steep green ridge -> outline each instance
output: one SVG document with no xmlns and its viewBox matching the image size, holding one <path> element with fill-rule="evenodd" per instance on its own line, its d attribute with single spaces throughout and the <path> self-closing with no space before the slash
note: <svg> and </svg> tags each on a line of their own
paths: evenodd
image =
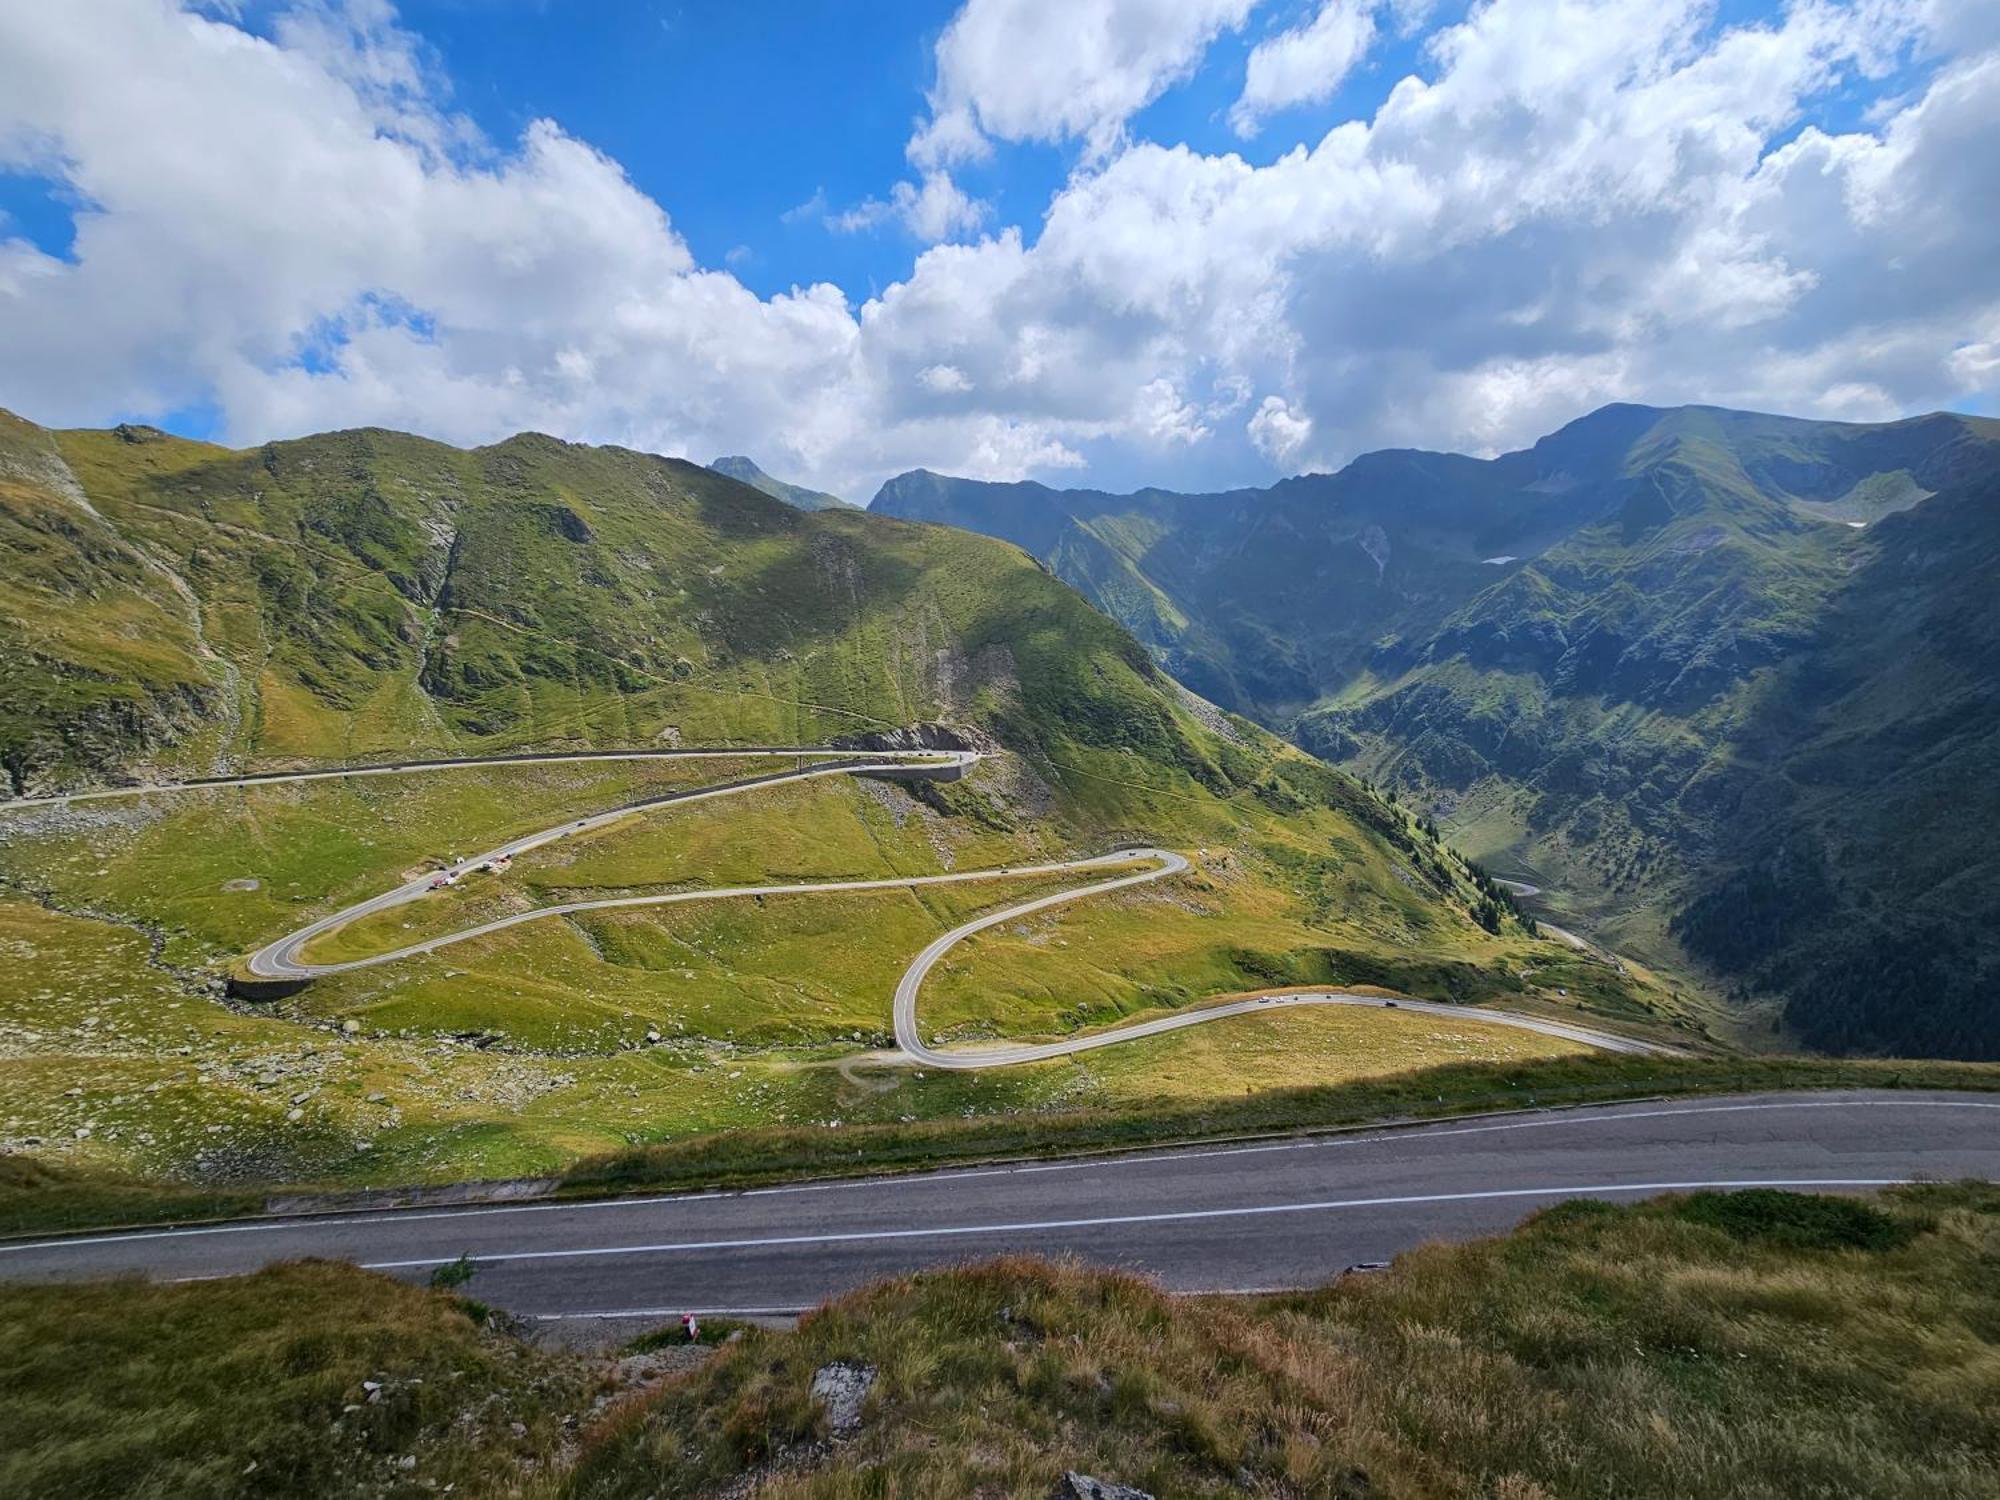
<svg viewBox="0 0 2000 1500">
<path fill-rule="evenodd" d="M 135 768 L 196 771 L 394 752 L 496 749 L 531 743 L 809 743 L 942 719 L 1003 732 L 1011 747 L 1056 759 L 1066 750 L 1129 753 L 1227 790 L 1226 741 L 1197 722 L 1130 638 L 1015 550 L 846 510 L 807 514 L 692 464 L 527 434 L 471 453 L 389 431 L 344 432 L 235 452 L 138 428 L 53 434 L 8 417 L 0 427 L 0 671 L 0 758 L 17 790 L 45 789 Z"/>
<path fill-rule="evenodd" d="M 1023 544 L 1133 630 L 1177 677 L 1216 701 L 1288 731 L 1306 748 L 1413 794 L 1473 853 L 1562 893 L 1556 898 L 1621 946 L 1672 965 L 1694 953 L 1742 990 L 1783 995 L 1794 1031 L 1819 1045 L 1994 1056 L 2000 1025 L 1988 973 L 1995 941 L 1980 918 L 1985 857 L 1966 833 L 1991 790 L 1973 769 L 1990 746 L 1989 709 L 1976 684 L 1998 672 L 1986 541 L 2000 461 L 2000 422 L 1941 414 L 1886 424 L 1833 424 L 1705 408 L 1611 406 L 1497 460 L 1408 451 L 1367 454 L 1339 472 L 1219 495 L 1106 494 L 905 475 L 885 485 L 875 510 L 982 530 Z M 1847 999 L 1800 957 L 1836 933 Z M 1752 881 L 1768 920 L 1752 920 L 1735 898 L 1700 907 L 1704 892 Z"/>
<path fill-rule="evenodd" d="M 1727 765 L 1700 780 L 1717 804 L 1718 873 L 1702 873 L 1674 931 L 1695 953 L 1792 998 L 1785 1015 L 1803 1038 L 1820 1046 L 1992 1058 L 2000 1052 L 2000 861 L 1990 833 L 2000 818 L 2000 701 L 1993 692 L 2000 661 L 2000 476 L 1950 489 L 1871 530 L 1805 645 L 1743 699 Z"/>
<path fill-rule="evenodd" d="M 747 456 L 726 456 L 715 459 L 708 467 L 713 471 L 729 477 L 803 510 L 818 510 L 851 506 L 850 502 L 830 493 L 815 490 L 774 478 Z"/>
</svg>

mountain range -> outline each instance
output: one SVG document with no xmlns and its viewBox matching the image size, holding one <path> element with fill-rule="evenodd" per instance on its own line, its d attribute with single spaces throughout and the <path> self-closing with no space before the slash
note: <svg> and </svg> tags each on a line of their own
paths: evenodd
<svg viewBox="0 0 2000 1500">
<path fill-rule="evenodd" d="M 741 455 L 719 457 L 708 466 L 713 471 L 753 487 L 770 496 L 802 510 L 820 510 L 847 507 L 851 503 L 838 496 L 791 483 L 771 476 L 750 458 Z"/>
<path fill-rule="evenodd" d="M 1339 471 L 1213 495 L 1146 490 L 1124 495 L 908 473 L 886 483 L 872 505 L 880 513 L 973 529 L 1017 543 L 1121 622 L 1188 687 L 1426 805 L 1470 853 L 1539 886 L 1627 951 L 1714 977 L 1744 1000 L 1780 1001 L 1783 1027 L 1817 1046 L 2000 1056 L 1995 974 L 2000 877 L 1983 832 L 1999 812 L 2000 718 L 1990 687 L 2000 676 L 2000 421 L 1941 413 L 1880 425 L 1820 422 L 1710 408 L 1613 405 L 1591 413 L 1523 450 L 1488 459 L 1408 449 L 1365 454 Z"/>
</svg>

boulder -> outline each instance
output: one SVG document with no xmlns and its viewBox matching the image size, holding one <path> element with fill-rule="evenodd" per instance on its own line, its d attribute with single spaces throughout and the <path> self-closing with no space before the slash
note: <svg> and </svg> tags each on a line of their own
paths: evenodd
<svg viewBox="0 0 2000 1500">
<path fill-rule="evenodd" d="M 1139 1489 L 1071 1471 L 1067 1471 L 1051 1493 L 1050 1500 L 1155 1500 L 1152 1495 Z"/>
<path fill-rule="evenodd" d="M 846 1361 L 836 1361 L 818 1369 L 811 1380 L 811 1394 L 825 1409 L 832 1432 L 836 1435 L 847 1435 L 861 1426 L 861 1408 L 877 1377 L 874 1367 Z"/>
</svg>

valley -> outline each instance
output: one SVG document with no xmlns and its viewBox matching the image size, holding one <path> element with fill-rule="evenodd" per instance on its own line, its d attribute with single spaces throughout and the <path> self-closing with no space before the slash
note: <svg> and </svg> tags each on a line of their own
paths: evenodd
<svg viewBox="0 0 2000 1500">
<path fill-rule="evenodd" d="M 1519 451 L 1489 459 L 1405 450 L 1365 454 L 1338 471 L 1210 496 L 1147 489 L 1128 495 L 907 474 L 885 484 L 874 508 L 1014 540 L 1124 623 L 1188 686 L 1398 794 L 1493 871 L 1544 888 L 1551 918 L 1668 975 L 1738 1044 L 1993 1057 L 1994 872 L 1981 830 L 1997 812 L 1988 765 L 2000 744 L 1988 683 L 2000 665 L 1989 592 L 2000 554 L 2000 423 L 1942 413 L 1879 425 L 1819 422 L 1702 407 L 1608 406 Z"/>
</svg>

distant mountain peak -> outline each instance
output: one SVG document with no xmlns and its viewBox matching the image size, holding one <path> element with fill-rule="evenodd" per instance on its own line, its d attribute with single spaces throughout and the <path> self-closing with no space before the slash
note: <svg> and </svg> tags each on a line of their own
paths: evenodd
<svg viewBox="0 0 2000 1500">
<path fill-rule="evenodd" d="M 803 510 L 820 510 L 836 508 L 850 508 L 850 502 L 830 493 L 817 491 L 776 478 L 765 471 L 751 458 L 741 455 L 728 455 L 716 459 L 707 466 L 710 470 L 750 486 L 772 497 Z"/>
</svg>

